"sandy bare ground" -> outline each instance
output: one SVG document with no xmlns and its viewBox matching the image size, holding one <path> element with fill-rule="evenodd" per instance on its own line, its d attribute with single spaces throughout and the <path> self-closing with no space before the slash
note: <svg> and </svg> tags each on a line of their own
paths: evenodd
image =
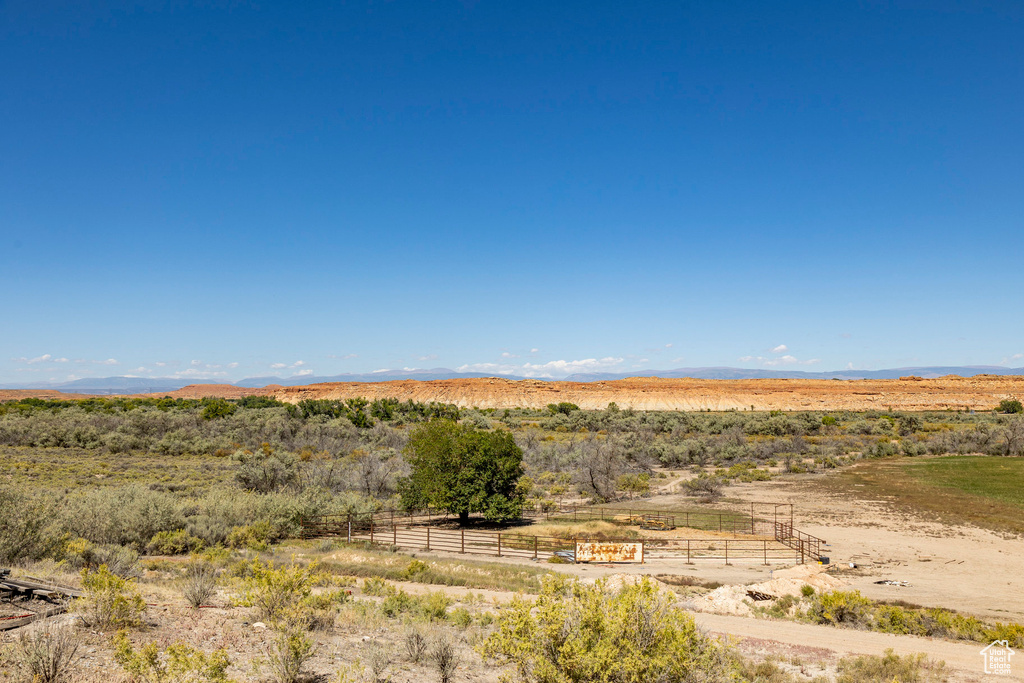
<svg viewBox="0 0 1024 683">
<path fill-rule="evenodd" d="M 739 499 L 795 503 L 797 528 L 826 539 L 831 545 L 826 551 L 833 563 L 840 565 L 840 575 L 850 582 L 850 587 L 873 599 L 882 600 L 898 599 L 930 607 L 946 607 L 997 620 L 1024 621 L 1024 539 L 979 528 L 945 525 L 920 519 L 894 510 L 883 503 L 859 500 L 830 493 L 820 485 L 822 475 L 810 475 L 799 478 L 785 478 L 754 484 L 740 484 L 728 489 L 728 495 Z M 907 581 L 910 586 L 902 587 L 875 584 L 881 580 Z M 847 568 L 851 562 L 857 565 L 856 569 Z"/>
<path fill-rule="evenodd" d="M 975 643 L 955 643 L 943 640 L 850 630 L 841 630 L 831 627 L 782 621 L 769 621 L 735 616 L 695 613 L 694 617 L 700 626 L 710 632 L 744 639 L 751 638 L 809 648 L 817 648 L 834 652 L 837 657 L 852 655 L 879 655 L 889 648 L 899 655 L 922 653 L 932 659 L 945 662 L 948 668 L 958 670 L 957 681 L 1005 680 L 1024 680 L 1024 665 L 1011 676 L 985 676 L 980 651 L 983 646 Z"/>
</svg>

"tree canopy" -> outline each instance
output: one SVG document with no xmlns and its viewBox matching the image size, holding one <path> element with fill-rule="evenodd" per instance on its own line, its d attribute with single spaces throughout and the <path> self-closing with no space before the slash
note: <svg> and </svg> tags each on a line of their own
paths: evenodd
<svg viewBox="0 0 1024 683">
<path fill-rule="evenodd" d="M 481 513 L 490 521 L 505 521 L 518 518 L 521 514 L 525 494 L 518 486 L 523 473 L 522 452 L 516 444 L 511 433 L 505 431 L 485 432 L 447 420 L 439 419 L 424 424 L 411 434 L 405 453 L 413 472 L 399 485 L 403 504 L 408 510 L 430 506 L 459 515 L 461 523 L 467 523 L 470 513 Z"/>
</svg>

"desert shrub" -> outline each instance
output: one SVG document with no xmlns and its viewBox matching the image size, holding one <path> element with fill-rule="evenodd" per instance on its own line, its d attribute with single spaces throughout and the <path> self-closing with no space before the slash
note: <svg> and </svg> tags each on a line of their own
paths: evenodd
<svg viewBox="0 0 1024 683">
<path fill-rule="evenodd" d="M 58 552 L 65 541 L 64 537 L 53 523 L 53 505 L 50 500 L 41 496 L 30 496 L 6 487 L 0 487 L 0 563 L 7 564 L 24 560 L 38 560 Z"/>
<path fill-rule="evenodd" d="M 202 539 L 194 536 L 184 529 L 180 529 L 172 531 L 162 531 L 155 534 L 146 546 L 147 554 L 166 555 L 178 555 L 201 550 L 204 545 Z"/>
<path fill-rule="evenodd" d="M 1007 640 L 1011 647 L 1020 648 L 1024 648 L 1024 624 L 1016 623 L 999 623 L 986 626 L 982 631 L 981 642 L 989 643 L 998 640 Z"/>
<path fill-rule="evenodd" d="M 436 637 L 428 655 L 437 676 L 438 683 L 450 683 L 453 679 L 460 662 L 457 646 L 448 635 L 443 632 Z"/>
<path fill-rule="evenodd" d="M 431 621 L 444 621 L 447 617 L 447 609 L 451 604 L 451 598 L 439 591 L 434 591 L 422 596 L 413 596 L 403 590 L 384 583 L 382 587 L 374 581 L 374 593 L 381 594 L 386 597 L 380 604 L 380 611 L 389 618 L 396 618 L 404 614 L 410 614 Z"/>
<path fill-rule="evenodd" d="M 367 649 L 366 656 L 367 663 L 372 674 L 373 683 L 386 683 L 391 680 L 386 675 L 387 669 L 391 666 L 393 659 L 392 653 L 390 648 L 377 642 L 372 642 Z"/>
<path fill-rule="evenodd" d="M 257 559 L 247 564 L 247 576 L 243 579 L 244 593 L 241 603 L 256 607 L 260 617 L 269 621 L 286 621 L 298 616 L 295 612 L 296 608 L 303 599 L 310 596 L 317 574 L 316 563 L 304 566 L 295 563 L 285 566 L 277 566 L 271 561 L 264 564 Z"/>
<path fill-rule="evenodd" d="M 72 629 L 66 626 L 59 626 L 50 621 L 44 621 L 32 630 L 27 629 L 19 634 L 14 651 L 14 661 L 24 678 L 33 683 L 68 683 L 73 680 L 72 676 L 78 656 L 79 645 Z"/>
<path fill-rule="evenodd" d="M 696 478 L 688 480 L 683 483 L 683 487 L 688 495 L 699 496 L 710 498 L 716 498 L 722 495 L 722 491 L 724 487 L 724 483 L 719 477 L 707 475 L 706 473 L 701 473 Z"/>
<path fill-rule="evenodd" d="M 379 577 L 367 577 L 363 583 L 363 594 L 380 597 L 389 595 L 393 589 L 387 581 Z"/>
<path fill-rule="evenodd" d="M 865 681 L 898 681 L 902 683 L 928 683 L 946 680 L 944 663 L 934 663 L 926 659 L 923 654 L 908 655 L 901 657 L 895 654 L 892 649 L 886 649 L 884 656 L 871 655 L 842 659 L 838 665 L 838 677 L 836 683 L 861 683 Z"/>
<path fill-rule="evenodd" d="M 502 659 L 515 666 L 520 679 L 532 683 L 573 683 L 597 680 L 642 681 L 677 680 L 728 681 L 735 678 L 736 666 L 722 646 L 702 634 L 690 616 L 672 607 L 672 599 L 660 591 L 647 578 L 614 594 L 605 590 L 603 583 L 591 585 L 553 577 L 546 580 L 536 602 L 516 598 L 498 617 L 496 630 L 480 648 L 484 656 Z"/>
<path fill-rule="evenodd" d="M 636 474 L 632 473 L 628 473 L 619 476 L 616 483 L 616 488 L 631 495 L 643 496 L 649 494 L 651 489 L 650 479 L 650 475 L 646 473 L 642 473 Z"/>
<path fill-rule="evenodd" d="M 427 638 L 422 629 L 416 626 L 409 626 L 406 630 L 403 636 L 403 642 L 406 654 L 410 662 L 419 663 L 426 653 L 429 644 Z"/>
<path fill-rule="evenodd" d="M 873 617 L 872 630 L 897 634 L 927 635 L 927 631 L 920 614 L 912 610 L 908 610 L 896 605 L 881 605 L 875 611 Z"/>
<path fill-rule="evenodd" d="M 419 575 L 429 570 L 429 565 L 417 559 L 412 559 L 403 573 L 405 578 L 409 580 L 414 580 Z"/>
<path fill-rule="evenodd" d="M 73 534 L 97 544 L 130 546 L 141 551 L 158 532 L 180 529 L 186 526 L 175 496 L 133 484 L 119 488 L 86 491 L 68 498 L 62 510 L 61 524 Z"/>
<path fill-rule="evenodd" d="M 226 539 L 226 545 L 233 548 L 247 548 L 260 551 L 267 550 L 272 542 L 279 540 L 278 534 L 271 523 L 265 519 L 246 526 L 239 526 L 232 528 Z"/>
<path fill-rule="evenodd" d="M 417 600 L 403 590 L 399 589 L 392 589 L 392 591 L 382 602 L 380 606 L 382 613 L 391 618 L 395 618 L 404 613 L 412 611 L 415 608 Z"/>
<path fill-rule="evenodd" d="M 768 616 L 779 618 L 784 618 L 789 616 L 790 612 L 799 600 L 791 595 L 784 595 L 771 603 L 765 612 Z"/>
<path fill-rule="evenodd" d="M 183 596 L 191 607 L 198 608 L 207 604 L 210 599 L 216 592 L 217 574 L 215 567 L 207 562 L 194 560 L 186 565 L 184 577 L 181 579 L 180 588 Z"/>
<path fill-rule="evenodd" d="M 116 545 L 97 545 L 85 539 L 75 539 L 67 544 L 63 560 L 66 565 L 78 570 L 87 569 L 97 569 L 101 566 L 106 566 L 111 573 L 123 578 L 127 578 L 136 575 L 139 555 L 134 549 Z"/>
<path fill-rule="evenodd" d="M 336 616 L 339 606 L 349 601 L 349 593 L 344 590 L 334 590 L 315 594 L 311 594 L 299 600 L 297 607 L 293 612 L 293 622 L 310 630 L 326 630 L 334 626 Z"/>
<path fill-rule="evenodd" d="M 314 643 L 302 630 L 293 627 L 281 631 L 276 637 L 269 655 L 273 679 L 277 683 L 296 683 L 301 680 L 303 666 L 314 654 Z"/>
<path fill-rule="evenodd" d="M 419 598 L 418 603 L 419 613 L 425 618 L 432 621 L 438 621 L 445 620 L 447 616 L 447 609 L 451 604 L 452 600 L 444 593 L 440 591 L 432 591 Z"/>
<path fill-rule="evenodd" d="M 801 592 L 802 596 L 809 598 L 815 594 L 815 587 L 806 584 L 801 587 Z"/>
<path fill-rule="evenodd" d="M 208 654 L 183 643 L 174 643 L 161 652 L 156 642 L 147 643 L 139 650 L 135 650 L 125 633 L 121 630 L 114 639 L 114 658 L 125 670 L 136 679 L 150 683 L 198 683 L 205 682 L 216 683 L 229 681 L 226 671 L 231 662 L 225 649 L 220 649 Z"/>
<path fill-rule="evenodd" d="M 273 448 L 268 443 L 264 443 L 254 452 L 243 450 L 237 451 L 233 457 L 239 464 L 235 479 L 243 489 L 263 493 L 278 491 L 295 483 L 297 476 L 296 458 L 290 454 Z"/>
<path fill-rule="evenodd" d="M 745 661 L 740 664 L 741 670 L 740 680 L 755 683 L 794 683 L 797 679 L 788 673 L 776 663 L 771 661 L 754 662 Z M 817 683 L 821 681 L 828 683 L 828 679 L 821 679 L 815 678 L 810 683 Z"/>
<path fill-rule="evenodd" d="M 117 628 L 138 626 L 141 622 L 141 617 L 146 608 L 146 604 L 132 580 L 119 577 L 103 565 L 96 570 L 83 569 L 81 575 L 83 596 L 75 601 L 74 607 L 87 625 L 104 629 L 112 627 Z"/>
<path fill-rule="evenodd" d="M 460 607 L 452 611 L 449 616 L 452 624 L 461 628 L 465 628 L 472 624 L 473 618 L 471 613 L 464 608 Z"/>
<path fill-rule="evenodd" d="M 863 626 L 869 625 L 872 612 L 872 602 L 857 591 L 834 591 L 816 595 L 808 611 L 808 616 L 817 623 L 834 625 Z"/>
</svg>

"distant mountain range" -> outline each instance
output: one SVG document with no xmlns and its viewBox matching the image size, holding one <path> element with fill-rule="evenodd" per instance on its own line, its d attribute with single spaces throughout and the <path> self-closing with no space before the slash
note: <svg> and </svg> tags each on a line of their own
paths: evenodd
<svg viewBox="0 0 1024 683">
<path fill-rule="evenodd" d="M 105 395 L 171 392 L 191 384 L 228 384 L 248 388 L 259 388 L 274 384 L 289 386 L 297 386 L 328 382 L 382 382 L 413 379 L 423 381 L 447 379 L 489 377 L 487 373 L 462 373 L 444 368 L 406 371 L 384 371 L 361 374 L 348 374 L 329 376 L 257 377 L 240 380 L 235 382 L 170 378 L 113 377 L 99 378 L 88 378 L 58 383 L 42 382 L 0 385 L 0 389 L 47 389 L 70 393 Z M 929 366 L 873 370 L 846 370 L 827 372 L 815 372 L 718 367 L 684 368 L 669 370 L 644 370 L 625 373 L 581 373 L 567 376 L 561 381 L 590 382 L 610 381 L 640 376 L 645 377 L 713 379 L 895 379 L 905 376 L 932 378 L 948 375 L 967 377 L 981 374 L 1002 375 L 1024 375 L 1024 368 L 1008 368 L 1000 366 Z M 504 379 L 521 380 L 527 377 L 500 375 Z"/>
</svg>

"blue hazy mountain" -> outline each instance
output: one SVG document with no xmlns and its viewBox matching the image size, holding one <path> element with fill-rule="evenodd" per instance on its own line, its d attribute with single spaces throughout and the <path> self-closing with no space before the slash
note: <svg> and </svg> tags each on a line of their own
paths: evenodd
<svg viewBox="0 0 1024 683">
<path fill-rule="evenodd" d="M 185 386 L 199 384 L 231 384 L 246 388 L 261 388 L 269 385 L 300 386 L 328 382 L 380 382 L 404 380 L 434 380 L 489 377 L 494 376 L 483 373 L 462 373 L 444 368 L 400 370 L 326 376 L 254 377 L 236 381 L 196 380 L 173 378 L 110 377 L 100 378 L 86 378 L 65 382 L 42 382 L 0 385 L 0 389 L 45 389 L 71 393 L 104 395 L 172 392 Z M 906 376 L 930 378 L 952 375 L 967 377 L 985 374 L 996 375 L 1024 375 L 1024 368 L 1008 368 L 1000 366 L 926 366 L 873 370 L 848 370 L 817 372 L 719 367 L 681 368 L 670 370 L 641 370 L 625 373 L 580 373 L 565 377 L 564 381 L 588 382 L 611 381 L 633 377 L 686 378 L 723 380 L 736 379 L 830 379 L 845 380 L 868 379 L 896 379 Z M 520 380 L 526 377 L 502 375 L 504 379 Z"/>
</svg>

